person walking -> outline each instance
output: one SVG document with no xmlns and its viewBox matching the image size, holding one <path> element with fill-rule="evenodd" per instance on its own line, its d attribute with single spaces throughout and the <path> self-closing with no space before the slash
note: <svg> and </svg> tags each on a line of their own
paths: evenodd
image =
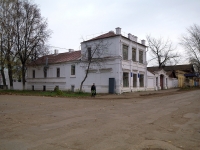
<svg viewBox="0 0 200 150">
<path fill-rule="evenodd" d="M 94 82 L 93 85 L 91 87 L 91 93 L 92 95 L 90 96 L 95 97 L 96 93 L 96 87 Z"/>
</svg>

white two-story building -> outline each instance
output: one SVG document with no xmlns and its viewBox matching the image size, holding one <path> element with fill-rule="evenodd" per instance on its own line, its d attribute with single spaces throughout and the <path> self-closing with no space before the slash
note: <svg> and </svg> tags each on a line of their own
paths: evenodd
<svg viewBox="0 0 200 150">
<path fill-rule="evenodd" d="M 121 33 L 121 28 L 116 28 L 116 32 L 112 31 L 99 36 L 81 43 L 81 51 L 72 51 L 65 53 L 48 55 L 40 58 L 33 63 L 28 67 L 27 74 L 28 75 L 27 84 L 28 89 L 37 90 L 53 90 L 57 86 L 62 90 L 71 90 L 73 91 L 78 90 L 87 70 L 87 63 L 84 63 L 85 56 L 89 57 L 94 51 L 99 46 L 103 49 L 101 57 L 101 66 L 94 63 L 90 64 L 88 76 L 85 81 L 83 85 L 83 90 L 86 92 L 90 92 L 91 85 L 95 82 L 98 93 L 119 93 L 135 91 L 141 91 L 147 89 L 147 82 L 146 49 L 145 40 L 139 41 L 137 37 L 129 33 L 128 36 L 123 36 Z M 97 57 L 98 49 L 93 57 Z M 99 45 L 102 44 L 103 46 Z"/>
</svg>

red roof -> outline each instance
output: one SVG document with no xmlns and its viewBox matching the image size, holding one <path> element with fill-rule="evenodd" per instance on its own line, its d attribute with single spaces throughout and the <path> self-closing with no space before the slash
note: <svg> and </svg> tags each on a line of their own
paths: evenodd
<svg viewBox="0 0 200 150">
<path fill-rule="evenodd" d="M 102 39 L 107 38 L 118 36 L 120 36 L 129 40 L 131 40 L 129 38 L 124 36 L 120 34 L 119 35 L 114 33 L 114 31 L 109 31 L 109 32 L 96 37 L 86 41 L 83 41 L 82 43 L 90 41 Z M 139 44 L 140 45 L 147 47 L 147 46 L 144 45 L 138 42 L 134 41 L 135 42 Z"/>
<path fill-rule="evenodd" d="M 48 64 L 52 64 L 65 62 L 77 60 L 81 57 L 81 52 L 80 50 L 78 51 L 68 52 L 56 54 L 47 55 L 39 58 L 35 61 L 30 64 L 32 65 L 37 64 L 35 65 L 45 64 L 48 57 Z"/>
<path fill-rule="evenodd" d="M 109 31 L 109 32 L 96 37 L 86 41 L 91 41 L 101 39 L 112 37 L 117 36 L 114 32 L 115 31 Z M 85 40 L 84 42 L 86 42 Z"/>
<path fill-rule="evenodd" d="M 92 40 L 100 39 L 105 38 L 116 36 L 116 35 L 113 31 L 109 31 L 111 32 L 106 33 L 91 39 Z"/>
</svg>

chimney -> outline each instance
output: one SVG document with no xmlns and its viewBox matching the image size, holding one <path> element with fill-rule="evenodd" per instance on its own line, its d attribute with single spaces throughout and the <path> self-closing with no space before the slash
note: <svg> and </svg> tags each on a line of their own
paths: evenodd
<svg viewBox="0 0 200 150">
<path fill-rule="evenodd" d="M 137 42 L 138 37 L 136 36 L 134 36 L 134 41 Z"/>
<path fill-rule="evenodd" d="M 133 37 L 131 33 L 129 33 L 128 36 L 129 39 L 132 40 L 133 40 Z"/>
<path fill-rule="evenodd" d="M 69 49 L 69 52 L 74 52 L 74 49 Z"/>
<path fill-rule="evenodd" d="M 121 28 L 119 27 L 116 28 L 116 33 L 117 35 L 121 35 Z"/>
<path fill-rule="evenodd" d="M 58 54 L 58 50 L 56 48 L 54 51 L 55 56 L 56 55 Z"/>
<path fill-rule="evenodd" d="M 141 42 L 144 46 L 145 44 L 145 40 L 141 40 Z"/>
</svg>

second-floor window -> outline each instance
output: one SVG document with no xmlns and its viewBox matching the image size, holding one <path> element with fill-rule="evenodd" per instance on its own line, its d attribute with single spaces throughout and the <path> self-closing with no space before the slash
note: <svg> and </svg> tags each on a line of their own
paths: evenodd
<svg viewBox="0 0 200 150">
<path fill-rule="evenodd" d="M 128 60 L 128 46 L 127 45 L 123 45 L 123 60 Z"/>
<path fill-rule="evenodd" d="M 143 51 L 140 50 L 139 53 L 139 63 L 143 63 Z"/>
<path fill-rule="evenodd" d="M 87 48 L 88 56 L 88 60 L 91 60 L 92 56 L 91 53 L 91 47 L 89 47 Z"/>
<path fill-rule="evenodd" d="M 71 65 L 71 75 L 75 75 L 75 65 Z"/>
<path fill-rule="evenodd" d="M 32 70 L 32 78 L 35 78 L 35 70 Z"/>
<path fill-rule="evenodd" d="M 132 61 L 136 61 L 136 49 L 134 48 L 132 48 Z"/>
<path fill-rule="evenodd" d="M 57 77 L 60 77 L 60 68 L 57 68 Z"/>
</svg>

